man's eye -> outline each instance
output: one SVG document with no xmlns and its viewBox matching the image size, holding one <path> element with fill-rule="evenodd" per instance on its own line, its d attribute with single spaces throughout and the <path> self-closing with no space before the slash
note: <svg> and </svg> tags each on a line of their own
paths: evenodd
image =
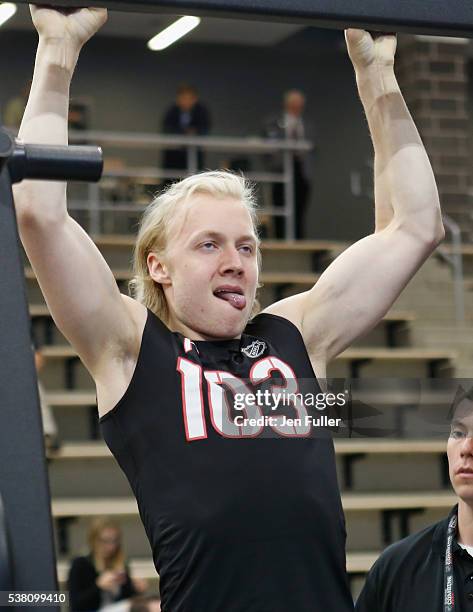
<svg viewBox="0 0 473 612">
<path fill-rule="evenodd" d="M 249 254 L 253 253 L 253 248 L 249 245 L 242 245 L 240 248 L 241 251 L 242 249 L 245 253 Z"/>
<path fill-rule="evenodd" d="M 450 436 L 455 439 L 460 439 L 465 436 L 465 433 L 463 431 L 456 429 L 455 429 L 451 431 Z"/>
<path fill-rule="evenodd" d="M 211 249 L 215 247 L 215 244 L 211 242 L 207 242 L 200 245 L 206 250 L 213 250 Z"/>
</svg>

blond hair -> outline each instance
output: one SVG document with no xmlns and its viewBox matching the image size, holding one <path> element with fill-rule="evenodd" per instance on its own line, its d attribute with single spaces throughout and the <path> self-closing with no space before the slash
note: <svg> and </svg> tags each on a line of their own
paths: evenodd
<svg viewBox="0 0 473 612">
<path fill-rule="evenodd" d="M 90 525 L 88 533 L 88 544 L 94 563 L 96 570 L 100 573 L 107 569 L 122 570 L 125 566 L 125 556 L 122 547 L 121 542 L 117 547 L 116 551 L 110 559 L 105 560 L 99 553 L 99 542 L 102 532 L 106 529 L 111 529 L 115 530 L 119 539 L 121 540 L 121 529 L 118 523 L 109 517 L 97 517 Z"/>
<path fill-rule="evenodd" d="M 209 194 L 217 199 L 231 198 L 239 200 L 244 204 L 250 215 L 254 232 L 258 242 L 257 247 L 258 269 L 261 265 L 261 258 L 257 228 L 256 202 L 253 185 L 242 176 L 229 171 L 208 171 L 193 175 L 170 185 L 149 204 L 141 219 L 133 254 L 133 277 L 129 284 L 130 293 L 138 301 L 144 305 L 166 323 L 169 319 L 169 309 L 161 283 L 156 283 L 150 276 L 147 263 L 148 253 L 155 252 L 160 258 L 164 255 L 171 236 L 177 211 L 181 208 L 187 210 L 190 205 L 192 196 L 198 194 Z M 255 299 L 251 316 L 255 315 L 259 310 L 259 305 Z"/>
</svg>

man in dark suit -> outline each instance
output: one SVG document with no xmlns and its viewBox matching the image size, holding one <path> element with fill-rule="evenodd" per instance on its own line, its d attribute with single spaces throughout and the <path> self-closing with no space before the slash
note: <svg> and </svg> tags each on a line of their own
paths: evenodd
<svg viewBox="0 0 473 612">
<path fill-rule="evenodd" d="M 304 94 L 298 90 L 288 90 L 284 96 L 284 112 L 280 117 L 271 120 L 266 124 L 265 135 L 269 138 L 283 139 L 301 141 L 307 138 L 303 117 L 306 100 Z M 305 220 L 305 214 L 310 194 L 310 184 L 305 167 L 305 160 L 303 154 L 295 152 L 293 160 L 295 211 L 295 231 L 297 239 L 303 238 L 303 231 Z M 273 205 L 281 208 L 284 204 L 284 186 L 280 182 L 273 185 Z M 275 228 L 276 238 L 285 238 L 285 217 L 275 216 Z M 279 166 L 275 171 L 283 171 Z"/>
<path fill-rule="evenodd" d="M 191 135 L 208 135 L 210 128 L 210 116 L 208 110 L 199 100 L 198 93 L 195 88 L 187 84 L 182 84 L 178 89 L 175 102 L 166 112 L 163 120 L 162 131 L 166 134 Z M 187 152 L 185 148 L 165 150 L 163 154 L 163 167 L 167 169 L 177 169 L 181 170 L 187 168 Z M 198 159 L 198 163 L 199 169 L 203 169 L 203 153 L 199 150 Z"/>
</svg>

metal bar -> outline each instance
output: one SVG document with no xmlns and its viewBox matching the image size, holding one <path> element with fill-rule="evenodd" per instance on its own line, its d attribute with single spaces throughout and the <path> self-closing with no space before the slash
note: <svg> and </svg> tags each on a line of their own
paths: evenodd
<svg viewBox="0 0 473 612">
<path fill-rule="evenodd" d="M 343 463 L 344 483 L 346 490 L 352 490 L 354 486 L 354 481 L 353 466 L 355 462 L 367 456 L 363 453 L 354 453 L 347 455 L 349 454 L 343 456 Z"/>
<path fill-rule="evenodd" d="M 305 152 L 310 151 L 314 145 L 309 141 L 298 141 L 281 139 L 247 138 L 204 136 L 158 135 L 141 132 L 93 131 L 79 131 L 69 130 L 69 141 L 91 142 L 123 147 L 142 148 L 181 148 L 190 145 L 209 150 L 256 152 L 276 152 L 282 150 Z"/>
<path fill-rule="evenodd" d="M 118 202 L 111 204 L 104 204 L 103 202 L 99 202 L 99 210 L 102 211 L 127 212 L 140 212 L 144 211 L 147 207 L 147 205 L 130 204 L 131 203 L 123 201 L 125 202 Z M 91 207 L 88 200 L 78 201 L 73 200 L 68 202 L 68 210 L 78 210 L 76 211 L 85 210 L 90 211 Z M 95 233 L 91 231 L 90 233 Z"/>
<path fill-rule="evenodd" d="M 119 201 L 112 204 L 104 204 L 103 202 L 99 202 L 100 211 L 126 212 L 142 212 L 146 209 L 148 205 L 136 204 L 131 204 L 126 201 Z M 78 200 L 73 200 L 68 202 L 68 210 L 78 210 L 76 211 L 85 210 L 90 211 L 89 200 L 80 201 Z M 287 216 L 287 212 L 281 209 L 275 207 L 257 208 L 258 214 L 265 214 L 275 216 Z"/>
<path fill-rule="evenodd" d="M 16 183 L 26 179 L 37 179 L 55 181 L 99 181 L 101 177 L 103 168 L 103 160 L 101 148 L 93 146 L 68 146 L 25 144 L 17 140 L 12 154 L 8 160 L 8 166 L 12 183 Z"/>
<path fill-rule="evenodd" d="M 126 167 L 120 170 L 110 171 L 103 175 L 102 180 L 109 178 L 131 178 L 144 179 L 181 178 L 188 176 L 188 171 L 178 170 L 167 170 L 151 167 L 139 167 L 134 166 L 130 167 Z M 280 173 L 264 172 L 245 172 L 245 177 L 256 182 L 281 183 L 285 181 L 284 175 Z"/>
<path fill-rule="evenodd" d="M 10 536 L 13 585 L 13 590 L 57 591 L 56 564 L 50 508 L 49 484 L 45 459 L 37 381 L 31 346 L 29 318 L 22 261 L 19 246 L 18 231 L 11 190 L 10 177 L 5 165 L 0 175 L 0 283 L 0 336 L 2 340 L 0 344 L 0 396 L 1 400 L 0 423 L 0 482 L 5 514 Z M 31 605 L 22 608 L 13 606 L 10 610 L 36 610 Z M 51 610 L 59 610 L 56 605 Z"/>
<path fill-rule="evenodd" d="M 461 232 L 459 225 L 453 219 L 446 215 L 443 215 L 443 221 L 444 225 L 451 234 L 452 242 L 452 251 L 451 255 L 444 253 L 439 249 L 440 256 L 451 265 L 453 273 L 454 291 L 455 306 L 456 322 L 460 324 L 464 322 L 465 318 L 464 287 L 463 262 Z"/>
<path fill-rule="evenodd" d="M 100 188 L 98 184 L 94 183 L 90 183 L 88 186 L 88 190 L 89 198 L 88 202 L 89 216 L 89 232 L 95 235 L 101 233 L 100 206 Z"/>
<path fill-rule="evenodd" d="M 399 516 L 400 538 L 407 538 L 410 534 L 410 525 L 409 520 L 412 515 L 422 513 L 424 510 L 420 508 L 413 508 L 411 509 L 403 509 L 399 511 Z"/>
<path fill-rule="evenodd" d="M 98 415 L 96 405 L 88 406 L 89 424 L 89 432 L 90 440 L 99 440 L 101 436 L 100 433 Z"/>
<path fill-rule="evenodd" d="M 187 148 L 187 169 L 189 174 L 194 174 L 198 172 L 198 148 L 194 145 L 189 145 Z"/>
<path fill-rule="evenodd" d="M 387 546 L 392 543 L 393 539 L 392 530 L 392 519 L 395 511 L 391 510 L 385 510 L 381 512 L 382 521 L 381 519 L 382 526 L 381 524 L 381 534 L 383 545 Z"/>
<path fill-rule="evenodd" d="M 209 16 L 258 19 L 266 21 L 278 21 L 293 22 L 322 27 L 343 28 L 351 25 L 371 29 L 386 29 L 399 31 L 460 36 L 472 36 L 473 28 L 473 5 L 465 0 L 378 0 L 365 0 L 357 3 L 347 0 L 177 0 L 50 0 L 49 4 L 62 7 L 91 6 L 105 6 L 110 9 L 133 11 L 169 13 L 175 15 L 187 14 Z M 30 0 L 17 0 L 25 4 Z"/>
<path fill-rule="evenodd" d="M 294 159 L 293 154 L 289 151 L 285 151 L 283 155 L 284 173 L 285 178 L 284 189 L 284 211 L 286 215 L 285 234 L 285 240 L 295 240 L 295 193 L 294 170 Z"/>
</svg>

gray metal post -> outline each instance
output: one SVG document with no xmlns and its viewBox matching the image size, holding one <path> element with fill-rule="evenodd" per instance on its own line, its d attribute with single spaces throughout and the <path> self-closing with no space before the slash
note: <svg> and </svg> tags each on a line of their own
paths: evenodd
<svg viewBox="0 0 473 612">
<path fill-rule="evenodd" d="M 452 267 L 453 274 L 456 322 L 463 323 L 465 319 L 464 288 L 462 247 L 461 232 L 459 225 L 448 216 L 443 214 L 443 220 L 444 224 L 451 234 L 452 238 L 452 254 L 448 256 L 444 254 L 444 258 L 449 262 Z"/>
<path fill-rule="evenodd" d="M 50 504 L 50 497 L 43 439 L 36 373 L 31 346 L 30 327 L 23 268 L 20 253 L 17 227 L 9 174 L 5 165 L 0 175 L 0 339 L 0 486 L 10 544 L 11 568 L 14 590 L 56 591 L 58 587 Z M 19 612 L 43 610 L 59 610 L 58 606 L 48 607 L 23 606 L 8 608 Z"/>
<path fill-rule="evenodd" d="M 187 145 L 187 169 L 190 175 L 194 174 L 198 172 L 198 148 L 194 145 Z"/>
<path fill-rule="evenodd" d="M 100 206 L 100 200 L 99 202 L 100 192 L 100 188 L 98 183 L 89 183 L 88 188 L 89 220 L 89 233 L 94 236 L 95 236 L 101 233 Z"/>
<path fill-rule="evenodd" d="M 285 236 L 286 240 L 295 240 L 295 194 L 294 171 L 294 162 L 293 160 L 294 152 L 285 150 L 283 154 L 284 172 L 285 181 L 284 184 L 284 201 L 285 223 Z"/>
</svg>

